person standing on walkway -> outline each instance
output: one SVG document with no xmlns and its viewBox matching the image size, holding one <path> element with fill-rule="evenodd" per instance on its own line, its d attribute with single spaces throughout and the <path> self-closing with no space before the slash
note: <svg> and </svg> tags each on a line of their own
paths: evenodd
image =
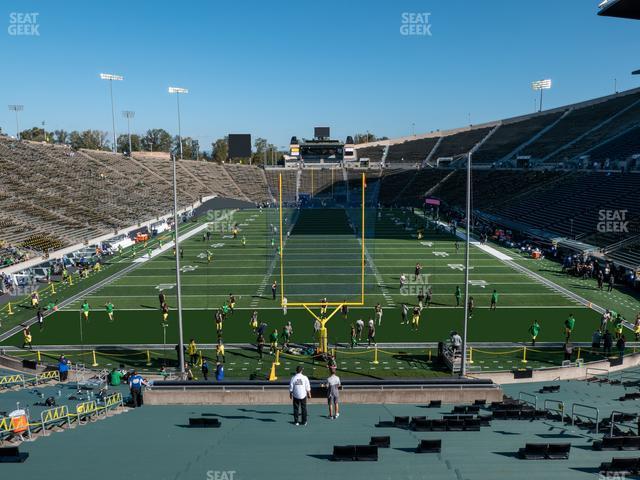
<svg viewBox="0 0 640 480">
<path fill-rule="evenodd" d="M 339 409 L 339 389 L 341 386 L 340 378 L 336 374 L 336 367 L 331 365 L 330 370 L 330 375 L 327 379 L 326 383 L 329 412 L 328 419 L 336 419 L 340 416 Z"/>
<path fill-rule="evenodd" d="M 140 375 L 134 370 L 133 374 L 129 378 L 129 383 L 133 406 L 134 408 L 143 406 L 143 399 L 142 386 L 146 383 L 141 375 Z"/>
<path fill-rule="evenodd" d="M 294 422 L 296 426 L 300 425 L 299 418 L 301 413 L 301 419 L 303 427 L 307 425 L 307 399 L 311 397 L 310 383 L 308 377 L 303 374 L 303 367 L 299 365 L 296 369 L 296 374 L 291 379 L 289 389 L 290 398 L 293 402 L 293 412 Z"/>
</svg>

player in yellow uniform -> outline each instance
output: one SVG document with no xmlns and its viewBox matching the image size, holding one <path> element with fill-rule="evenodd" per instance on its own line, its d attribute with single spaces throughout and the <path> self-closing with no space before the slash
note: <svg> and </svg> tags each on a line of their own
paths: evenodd
<svg viewBox="0 0 640 480">
<path fill-rule="evenodd" d="M 166 302 L 165 301 L 162 305 L 162 323 L 164 324 L 168 324 L 169 308 Z"/>
<path fill-rule="evenodd" d="M 325 316 L 327 312 L 328 304 L 327 299 L 326 297 L 321 300 L 321 305 L 320 312 L 321 316 Z"/>
<path fill-rule="evenodd" d="M 412 328 L 416 330 L 418 330 L 419 326 L 420 316 L 420 308 L 418 307 L 414 307 L 412 317 Z"/>
<path fill-rule="evenodd" d="M 39 306 L 39 295 L 37 291 L 34 291 L 31 295 L 31 304 L 32 308 L 37 309 Z"/>
<path fill-rule="evenodd" d="M 228 303 L 230 311 L 230 314 L 234 313 L 234 309 L 236 302 L 235 296 L 234 295 L 230 293 Z"/>
</svg>

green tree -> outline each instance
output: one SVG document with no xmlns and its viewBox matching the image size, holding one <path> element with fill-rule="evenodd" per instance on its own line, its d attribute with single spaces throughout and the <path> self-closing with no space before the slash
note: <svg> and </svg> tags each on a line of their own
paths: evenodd
<svg viewBox="0 0 640 480">
<path fill-rule="evenodd" d="M 117 141 L 118 147 L 118 151 L 123 152 L 129 152 L 129 142 L 128 135 L 123 134 L 118 136 Z M 141 139 L 140 135 L 136 134 L 131 134 L 131 148 L 134 152 L 142 150 Z"/>
<path fill-rule="evenodd" d="M 55 130 L 53 133 L 53 142 L 57 144 L 67 144 L 69 141 L 69 132 L 68 132 L 64 130 Z"/>
<path fill-rule="evenodd" d="M 172 137 L 165 129 L 149 129 L 141 139 L 142 149 L 146 151 L 163 152 L 170 152 L 172 145 Z"/>
<path fill-rule="evenodd" d="M 214 162 L 222 163 L 226 161 L 228 157 L 228 135 L 223 138 L 218 139 L 212 143 L 212 158 Z"/>
<path fill-rule="evenodd" d="M 27 130 L 20 131 L 20 137 L 22 140 L 39 141 L 45 141 L 44 132 L 44 128 L 34 127 Z"/>
<path fill-rule="evenodd" d="M 374 134 L 369 132 L 363 133 L 358 133 L 353 136 L 354 143 L 357 144 L 380 141 L 389 139 L 386 137 L 378 137 Z"/>
<path fill-rule="evenodd" d="M 197 160 L 199 155 L 199 142 L 191 137 L 182 137 L 182 159 Z M 172 145 L 171 153 L 175 155 L 178 158 L 180 158 L 180 144 L 179 137 L 175 136 L 173 140 Z"/>
<path fill-rule="evenodd" d="M 109 136 L 108 132 L 96 130 L 86 130 L 81 132 L 73 131 L 69 136 L 69 140 L 72 148 L 77 149 L 83 148 L 97 150 L 110 150 L 110 144 L 108 140 Z"/>
</svg>

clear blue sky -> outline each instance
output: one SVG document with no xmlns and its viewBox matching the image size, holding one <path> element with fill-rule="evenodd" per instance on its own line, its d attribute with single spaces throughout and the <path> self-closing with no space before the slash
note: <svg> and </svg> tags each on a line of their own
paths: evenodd
<svg viewBox="0 0 640 480">
<path fill-rule="evenodd" d="M 30 127 L 46 121 L 47 129 L 111 129 L 108 85 L 97 77 L 100 72 L 120 73 L 126 79 L 114 85 L 118 133 L 127 131 L 120 110 L 129 109 L 137 113 L 132 129 L 139 132 L 156 126 L 177 133 L 175 99 L 166 92 L 169 85 L 186 86 L 191 92 L 181 101 L 183 134 L 198 137 L 203 148 L 226 133 L 253 133 L 281 146 L 287 144 L 291 136 L 311 136 L 314 125 L 330 125 L 334 138 L 365 131 L 392 137 L 410 134 L 413 122 L 417 132 L 451 128 L 475 123 L 532 112 L 533 106 L 532 79 L 553 78 L 554 88 L 546 94 L 546 108 L 612 93 L 615 77 L 621 90 L 640 86 L 640 78 L 630 76 L 630 71 L 640 67 L 640 22 L 597 17 L 597 0 L 503 0 L 373 1 L 369 0 L 227 1 L 55 1 L 4 0 L 0 7 L 3 30 L 0 36 L 0 128 L 14 135 L 14 118 L 5 105 L 16 103 L 25 104 L 21 126 Z M 38 12 L 39 36 L 11 36 L 8 32 L 11 12 Z M 402 36 L 400 30 L 403 12 L 428 12 L 432 36 Z"/>
</svg>

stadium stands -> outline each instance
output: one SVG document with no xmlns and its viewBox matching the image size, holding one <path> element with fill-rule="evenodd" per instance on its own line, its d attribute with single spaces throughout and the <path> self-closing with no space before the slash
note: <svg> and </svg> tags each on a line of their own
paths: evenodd
<svg viewBox="0 0 640 480">
<path fill-rule="evenodd" d="M 504 123 L 499 128 L 476 152 L 473 158 L 474 164 L 483 164 L 492 163 L 502 159 L 512 153 L 523 143 L 528 139 L 539 133 L 558 119 L 562 114 L 562 112 L 553 112 L 540 115 L 533 115 L 523 120 L 510 123 Z"/>
<path fill-rule="evenodd" d="M 421 165 L 424 160 L 425 160 L 439 140 L 439 137 L 431 137 L 413 140 L 409 140 L 401 143 L 390 145 L 386 160 L 387 164 L 393 163 L 394 164 L 416 164 Z"/>
<path fill-rule="evenodd" d="M 579 106 L 574 109 L 551 129 L 523 150 L 522 155 L 530 155 L 533 159 L 558 162 L 557 154 L 563 159 L 566 155 L 559 151 L 569 143 L 578 139 L 592 130 L 596 130 L 605 126 L 603 122 L 609 120 L 614 121 L 616 115 L 620 114 L 625 108 L 630 107 L 640 98 L 640 94 L 621 94 L 612 98 L 605 97 L 586 106 Z M 615 121 L 614 126 L 619 124 Z"/>
<path fill-rule="evenodd" d="M 373 162 L 381 162 L 384 154 L 385 146 L 381 145 L 374 146 L 370 146 L 359 148 L 357 149 L 358 159 L 363 159 L 367 158 Z"/>
<path fill-rule="evenodd" d="M 15 247 L 9 257 L 9 250 L 3 251 L 2 263 L 25 259 L 27 251 L 16 254 L 15 246 L 37 251 L 49 251 L 80 242 L 166 214 L 172 210 L 172 164 L 165 157 L 142 155 L 133 158 L 107 152 L 87 150 L 73 151 L 67 147 L 16 141 L 4 137 L 0 142 L 0 224 L 2 228 L 0 239 L 7 246 Z M 203 197 L 212 195 L 255 202 L 272 201 L 264 173 L 255 166 L 227 165 L 183 160 L 178 163 L 178 197 L 180 206 L 190 205 Z"/>
<path fill-rule="evenodd" d="M 480 142 L 490 133 L 494 126 L 489 127 L 472 128 L 444 137 L 433 154 L 432 158 L 453 157 L 469 152 L 474 146 Z"/>
</svg>

